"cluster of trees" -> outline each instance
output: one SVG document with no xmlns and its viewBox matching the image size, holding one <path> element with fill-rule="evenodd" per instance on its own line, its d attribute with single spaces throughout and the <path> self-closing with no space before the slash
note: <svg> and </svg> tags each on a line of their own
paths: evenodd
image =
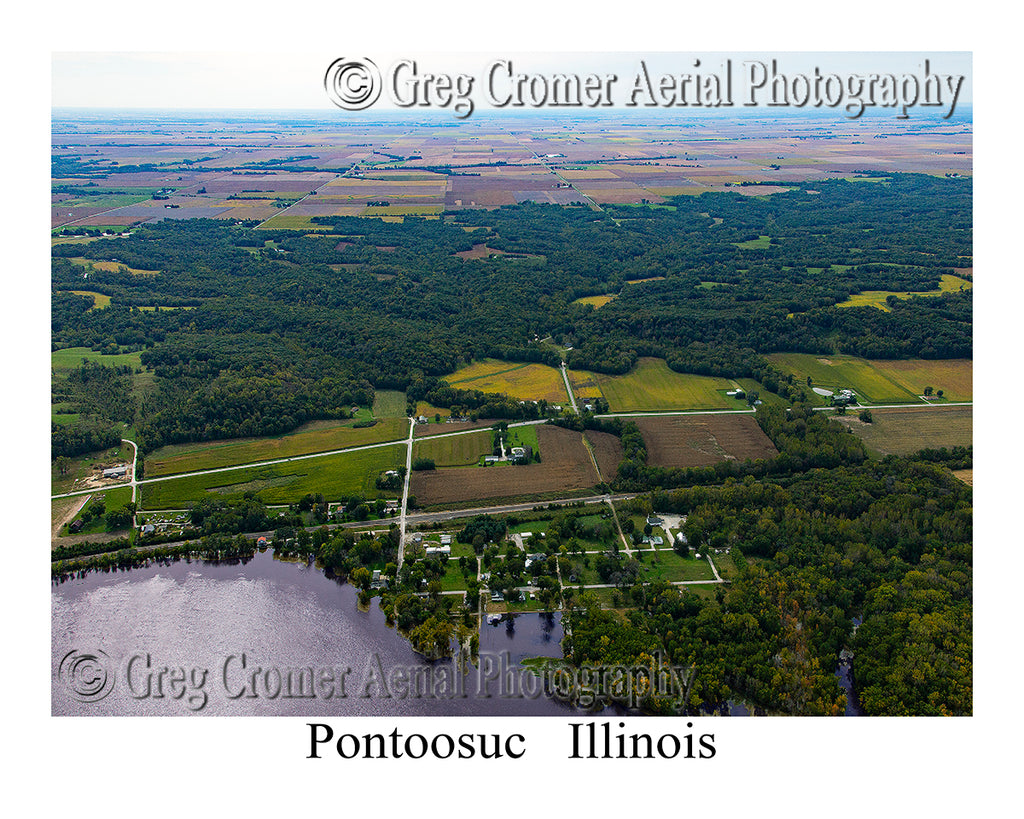
<svg viewBox="0 0 1024 819">
<path fill-rule="evenodd" d="M 84 418 L 73 425 L 51 422 L 51 458 L 55 461 L 62 458 L 66 459 L 90 452 L 111 448 L 119 445 L 121 439 L 120 432 L 109 424 L 94 419 Z"/>
</svg>

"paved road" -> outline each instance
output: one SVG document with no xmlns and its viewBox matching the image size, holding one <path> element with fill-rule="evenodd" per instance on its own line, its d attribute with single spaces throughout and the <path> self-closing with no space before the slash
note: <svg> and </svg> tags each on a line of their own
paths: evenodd
<svg viewBox="0 0 1024 819">
<path fill-rule="evenodd" d="M 448 520 L 484 514 L 501 514 L 532 510 L 538 506 L 546 506 L 550 504 L 557 504 L 562 505 L 581 502 L 588 504 L 603 503 L 607 501 L 629 500 L 637 496 L 634 494 L 622 494 L 610 496 L 603 495 L 580 498 L 568 498 L 549 501 L 536 501 L 527 503 L 482 507 L 469 508 L 447 511 L 425 513 L 413 513 L 408 515 L 409 520 L 414 523 L 423 523 Z M 363 523 L 354 525 L 367 525 Z"/>
</svg>

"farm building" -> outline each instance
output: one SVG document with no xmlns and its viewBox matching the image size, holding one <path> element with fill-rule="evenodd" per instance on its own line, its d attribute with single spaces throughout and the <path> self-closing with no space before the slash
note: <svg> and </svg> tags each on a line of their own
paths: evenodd
<svg viewBox="0 0 1024 819">
<path fill-rule="evenodd" d="M 115 478 L 124 477 L 127 473 L 128 469 L 128 465 L 122 465 L 114 467 L 103 470 L 102 475 L 103 478 Z"/>
<path fill-rule="evenodd" d="M 843 406 L 857 403 L 856 395 L 849 389 L 842 389 L 833 395 L 832 400 L 833 405 Z"/>
</svg>

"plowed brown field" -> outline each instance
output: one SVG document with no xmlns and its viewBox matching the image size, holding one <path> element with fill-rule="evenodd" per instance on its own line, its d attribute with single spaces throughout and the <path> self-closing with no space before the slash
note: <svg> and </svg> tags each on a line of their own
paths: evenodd
<svg viewBox="0 0 1024 819">
<path fill-rule="evenodd" d="M 420 507 L 467 502 L 485 499 L 508 498 L 558 492 L 569 492 L 589 488 L 600 482 L 580 433 L 552 426 L 540 426 L 537 430 L 542 463 L 521 466 L 501 465 L 486 467 L 464 467 L 412 472 L 410 489 Z"/>
<path fill-rule="evenodd" d="M 744 460 L 775 457 L 777 450 L 750 415 L 709 415 L 635 418 L 648 447 L 648 464 L 671 468 L 707 466 L 726 459 Z"/>
</svg>

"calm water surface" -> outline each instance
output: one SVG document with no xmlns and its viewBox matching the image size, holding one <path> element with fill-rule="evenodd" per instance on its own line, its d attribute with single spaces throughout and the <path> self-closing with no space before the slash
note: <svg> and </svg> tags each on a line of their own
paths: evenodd
<svg viewBox="0 0 1024 819">
<path fill-rule="evenodd" d="M 359 611 L 355 588 L 328 578 L 314 566 L 277 560 L 267 551 L 239 564 L 180 562 L 113 573 L 96 573 L 52 587 L 52 713 L 62 715 L 409 715 L 565 715 L 573 713 L 567 706 L 543 696 L 525 696 L 518 684 L 528 676 L 517 661 L 530 656 L 561 656 L 560 616 L 518 615 L 513 624 L 483 625 L 480 632 L 481 663 L 457 684 L 453 661 L 428 662 L 411 650 L 407 641 L 386 623 L 375 599 L 368 611 Z M 303 694 L 297 669 L 310 668 L 319 683 L 305 689 L 315 697 L 286 696 L 290 674 L 293 694 Z M 106 677 L 90 662 L 74 664 L 77 657 L 102 651 Z M 402 695 L 412 677 L 427 696 Z M 71 680 L 79 696 L 73 695 L 64 680 Z M 483 688 L 493 696 L 479 696 Z"/>
</svg>

